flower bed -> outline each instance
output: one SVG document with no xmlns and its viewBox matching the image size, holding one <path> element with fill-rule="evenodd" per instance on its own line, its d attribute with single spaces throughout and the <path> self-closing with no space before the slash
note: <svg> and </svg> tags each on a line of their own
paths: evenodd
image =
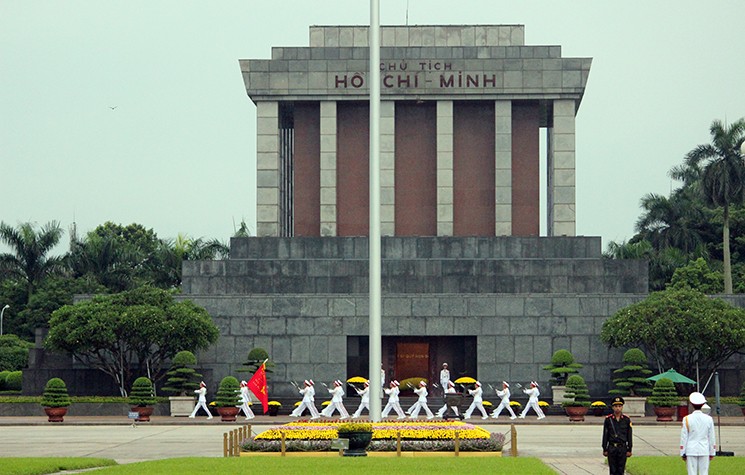
<svg viewBox="0 0 745 475">
<path fill-rule="evenodd" d="M 453 451 L 456 431 L 460 439 L 459 451 L 500 451 L 504 443 L 504 435 L 499 433 L 493 434 L 483 428 L 457 421 L 420 422 L 414 421 L 389 422 L 373 423 L 373 439 L 368 451 L 395 451 L 397 435 L 401 433 L 402 451 Z M 337 429 L 340 423 L 335 421 L 321 422 L 317 423 L 301 421 L 276 427 L 259 434 L 255 437 L 244 441 L 241 445 L 243 451 L 280 451 L 281 433 L 285 434 L 286 451 L 329 451 L 332 440 L 338 437 Z"/>
</svg>

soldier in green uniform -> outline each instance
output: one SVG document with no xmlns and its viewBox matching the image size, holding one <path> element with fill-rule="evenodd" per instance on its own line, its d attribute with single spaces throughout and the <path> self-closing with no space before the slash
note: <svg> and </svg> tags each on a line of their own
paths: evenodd
<svg viewBox="0 0 745 475">
<path fill-rule="evenodd" d="M 613 413 L 605 418 L 604 424 L 602 442 L 603 454 L 607 459 L 611 475 L 623 475 L 625 471 L 625 467 L 627 458 L 632 456 L 632 424 L 630 418 L 622 413 L 625 400 L 621 397 L 615 397 L 612 403 Z"/>
</svg>

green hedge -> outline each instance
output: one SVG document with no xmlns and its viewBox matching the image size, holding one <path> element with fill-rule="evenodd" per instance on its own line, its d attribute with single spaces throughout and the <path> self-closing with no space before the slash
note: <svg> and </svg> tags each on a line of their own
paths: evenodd
<svg viewBox="0 0 745 475">
<path fill-rule="evenodd" d="M 20 391 L 22 388 L 22 371 L 13 371 L 8 373 L 5 379 L 4 390 Z"/>
</svg>

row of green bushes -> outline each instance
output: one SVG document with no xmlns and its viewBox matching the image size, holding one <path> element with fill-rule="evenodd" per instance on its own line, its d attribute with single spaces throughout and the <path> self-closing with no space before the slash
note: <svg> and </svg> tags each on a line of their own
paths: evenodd
<svg viewBox="0 0 745 475">
<path fill-rule="evenodd" d="M 0 371 L 0 391 L 20 391 L 22 388 L 22 371 Z"/>
</svg>

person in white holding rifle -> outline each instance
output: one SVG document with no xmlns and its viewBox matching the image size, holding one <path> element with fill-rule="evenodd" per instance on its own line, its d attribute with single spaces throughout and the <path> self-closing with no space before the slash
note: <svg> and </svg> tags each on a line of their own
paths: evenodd
<svg viewBox="0 0 745 475">
<path fill-rule="evenodd" d="M 298 407 L 294 409 L 290 415 L 292 417 L 299 417 L 307 407 L 311 415 L 311 419 L 318 419 L 320 415 L 314 404 L 314 399 L 315 393 L 313 380 L 305 380 L 303 389 L 299 389 L 299 393 L 303 396 L 301 403 Z"/>
<path fill-rule="evenodd" d="M 206 402 L 206 394 L 207 390 L 205 381 L 200 381 L 200 388 L 193 391 L 198 394 L 198 400 L 193 411 L 189 417 L 190 418 L 194 418 L 199 409 L 203 408 L 207 414 L 209 420 L 213 418 L 212 414 L 211 414 Z"/>
<path fill-rule="evenodd" d="M 404 419 L 405 415 L 400 405 L 399 398 L 399 394 L 400 392 L 399 387 L 400 383 L 396 380 L 392 380 L 390 383 L 390 388 L 383 390 L 389 397 L 388 403 L 382 412 L 381 417 L 383 418 L 387 417 L 391 410 L 395 410 L 398 415 L 398 419 Z"/>
<path fill-rule="evenodd" d="M 487 413 L 483 405 L 483 392 L 480 381 L 476 381 L 474 390 L 468 390 L 469 394 L 474 398 L 471 404 L 464 414 L 464 419 L 470 419 L 473 412 L 476 408 L 480 411 L 482 415 L 482 419 L 488 419 Z"/>
<path fill-rule="evenodd" d="M 249 392 L 248 383 L 245 381 L 241 381 L 240 385 L 240 389 L 241 405 L 239 406 L 239 410 L 244 412 L 245 416 L 245 420 L 253 419 L 255 416 L 251 409 L 249 405 L 250 398 L 249 397 Z"/>
<path fill-rule="evenodd" d="M 321 415 L 327 417 L 331 417 L 336 409 L 339 411 L 341 421 L 350 417 L 349 414 L 343 404 L 343 398 L 344 394 L 343 383 L 339 380 L 334 381 L 334 382 L 334 387 L 328 390 L 332 396 L 331 403 L 325 409 L 321 411 Z"/>
<path fill-rule="evenodd" d="M 510 395 L 509 384 L 505 381 L 503 381 L 503 388 L 501 391 L 497 389 L 496 392 L 497 396 L 501 398 L 501 401 L 499 405 L 492 413 L 491 417 L 497 419 L 502 410 L 505 409 L 511 414 L 510 419 L 514 420 L 516 416 L 513 410 L 510 405 Z"/>
<path fill-rule="evenodd" d="M 369 381 L 365 381 L 363 389 L 359 389 L 355 388 L 356 392 L 361 396 L 361 401 L 359 406 L 357 410 L 353 413 L 352 418 L 356 418 L 360 417 L 361 413 L 362 413 L 363 409 L 367 409 L 369 415 L 370 408 L 369 407 L 369 401 L 370 397 L 369 392 Z"/>
<path fill-rule="evenodd" d="M 428 393 L 426 386 L 426 382 L 422 380 L 419 384 L 418 388 L 413 391 L 418 395 L 418 399 L 412 408 L 410 418 L 414 419 L 418 418 L 419 411 L 423 408 L 427 415 L 427 419 L 433 419 L 434 415 L 428 407 L 427 403 L 427 399 Z"/>
<path fill-rule="evenodd" d="M 537 415 L 538 420 L 545 418 L 545 415 L 539 406 L 538 401 L 540 394 L 539 387 L 536 381 L 532 381 L 529 389 L 523 389 L 523 392 L 529 396 L 528 402 L 519 417 L 524 418 L 529 410 L 533 408 Z"/>
</svg>

